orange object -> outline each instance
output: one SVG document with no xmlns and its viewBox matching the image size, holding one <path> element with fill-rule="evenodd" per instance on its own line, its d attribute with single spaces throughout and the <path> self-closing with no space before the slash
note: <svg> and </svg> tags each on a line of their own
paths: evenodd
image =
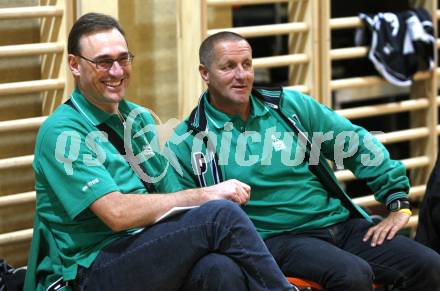
<svg viewBox="0 0 440 291">
<path fill-rule="evenodd" d="M 322 286 L 315 282 L 309 280 L 301 279 L 293 277 L 287 277 L 287 280 L 298 287 L 303 288 L 312 288 L 318 290 L 323 290 L 322 287 Z"/>
<path fill-rule="evenodd" d="M 310 288 L 314 290 L 323 290 L 322 286 L 319 284 L 313 281 L 303 279 L 292 277 L 287 277 L 287 280 L 291 283 L 300 288 Z M 375 289 L 380 287 L 380 285 L 379 284 L 375 284 L 374 282 L 373 287 Z"/>
</svg>

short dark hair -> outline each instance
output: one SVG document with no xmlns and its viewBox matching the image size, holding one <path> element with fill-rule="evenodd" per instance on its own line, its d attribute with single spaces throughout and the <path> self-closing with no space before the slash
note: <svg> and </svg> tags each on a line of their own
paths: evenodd
<svg viewBox="0 0 440 291">
<path fill-rule="evenodd" d="M 216 44 L 223 41 L 232 41 L 236 42 L 241 41 L 245 41 L 249 44 L 245 38 L 238 34 L 233 32 L 227 31 L 223 31 L 214 34 L 206 38 L 202 43 L 199 49 L 199 59 L 200 63 L 209 68 L 211 64 L 212 60 L 213 51 Z"/>
<path fill-rule="evenodd" d="M 127 42 L 126 38 L 125 33 L 118 21 L 111 16 L 99 13 L 87 13 L 80 17 L 74 24 L 69 34 L 68 39 L 68 54 L 79 55 L 80 53 L 80 47 L 79 42 L 81 37 L 89 33 L 103 31 L 107 30 L 116 29 L 122 34 Z"/>
</svg>

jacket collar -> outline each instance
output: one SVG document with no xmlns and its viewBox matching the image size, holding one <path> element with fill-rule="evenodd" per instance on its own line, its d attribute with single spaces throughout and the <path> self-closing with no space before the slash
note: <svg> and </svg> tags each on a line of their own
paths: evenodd
<svg viewBox="0 0 440 291">
<path fill-rule="evenodd" d="M 75 88 L 70 97 L 72 102 L 78 110 L 89 122 L 95 126 L 102 124 L 110 118 L 112 114 L 110 114 L 100 109 L 93 104 L 89 101 L 87 99 L 81 92 L 78 88 Z M 127 114 L 127 111 L 129 111 L 128 105 L 127 105 L 125 100 L 122 100 L 119 104 L 119 111 Z"/>
<path fill-rule="evenodd" d="M 206 106 L 208 91 L 206 90 L 200 95 L 198 105 L 194 108 L 186 122 L 190 128 L 198 132 L 207 132 L 208 130 L 207 116 L 205 110 L 206 110 Z M 271 107 L 278 110 L 282 94 L 282 87 L 276 88 L 252 88 L 251 95 L 255 97 L 257 101 L 261 101 L 265 105 Z"/>
<path fill-rule="evenodd" d="M 241 118 L 238 114 L 236 115 L 230 115 L 220 111 L 211 104 L 208 100 L 208 96 L 206 93 L 203 98 L 205 98 L 205 110 L 207 118 L 212 124 L 216 129 L 220 129 L 224 128 L 226 122 L 232 122 L 234 123 L 237 120 L 241 120 Z M 269 109 L 258 99 L 251 94 L 249 98 L 250 105 L 251 109 L 249 119 L 250 120 L 256 117 L 260 117 L 268 113 Z"/>
</svg>

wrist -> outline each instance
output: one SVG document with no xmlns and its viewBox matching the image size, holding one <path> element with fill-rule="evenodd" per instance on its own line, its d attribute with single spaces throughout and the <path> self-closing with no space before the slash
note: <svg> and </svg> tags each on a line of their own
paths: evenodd
<svg viewBox="0 0 440 291">
<path fill-rule="evenodd" d="M 409 200 L 406 198 L 398 198 L 400 199 L 396 199 L 387 204 L 388 211 L 395 212 L 405 209 L 411 211 L 411 206 Z"/>
<path fill-rule="evenodd" d="M 214 193 L 215 189 L 213 186 L 206 186 L 208 187 L 199 188 L 199 196 L 201 201 L 199 202 L 204 203 L 208 201 L 212 200 L 212 197 L 215 192 Z"/>
<path fill-rule="evenodd" d="M 403 208 L 405 209 L 401 209 L 396 212 L 402 213 L 409 214 L 407 215 L 412 216 L 412 211 L 408 208 Z"/>
</svg>

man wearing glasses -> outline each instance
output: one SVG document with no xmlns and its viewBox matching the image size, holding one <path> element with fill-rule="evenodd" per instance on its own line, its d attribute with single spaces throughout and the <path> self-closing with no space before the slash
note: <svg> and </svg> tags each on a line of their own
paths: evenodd
<svg viewBox="0 0 440 291">
<path fill-rule="evenodd" d="M 292 290 L 248 218 L 238 205 L 248 202 L 250 189 L 246 184 L 232 179 L 211 187 L 183 191 L 171 171 L 164 171 L 166 164 L 161 154 L 153 152 L 155 132 L 151 131 L 137 136 L 125 130 L 129 125 L 136 134 L 154 122 L 150 114 L 138 106 L 123 99 L 130 78 L 133 55 L 129 52 L 124 32 L 116 20 L 106 15 L 91 13 L 83 16 L 73 25 L 68 41 L 68 63 L 75 80 L 75 89 L 68 101 L 57 109 L 40 128 L 36 142 L 34 166 L 37 194 L 34 233 L 25 286 L 25 290 L 60 290 L 65 287 L 79 290 Z M 172 207 L 200 206 L 157 222 Z M 138 159 L 136 165 L 152 179 L 141 179 L 133 164 L 133 158 Z M 134 111 L 140 113 L 136 119 L 129 116 Z M 130 139 L 130 148 L 123 142 Z"/>
</svg>

